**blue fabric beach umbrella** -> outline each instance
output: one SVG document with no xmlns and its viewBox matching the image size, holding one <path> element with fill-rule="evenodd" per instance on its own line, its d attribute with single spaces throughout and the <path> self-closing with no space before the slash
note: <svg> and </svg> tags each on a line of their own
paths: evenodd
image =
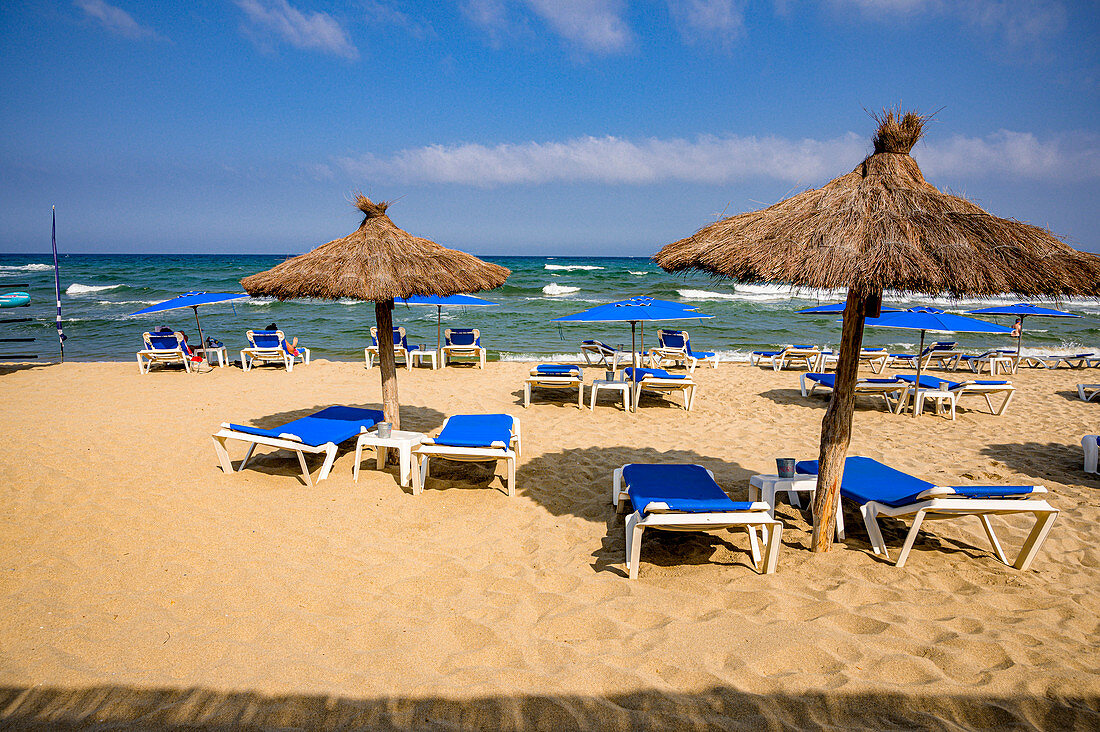
<svg viewBox="0 0 1100 732">
<path fill-rule="evenodd" d="M 926 331 L 941 332 L 961 332 L 1011 334 L 1011 329 L 990 322 L 949 313 L 933 308 L 917 307 L 912 309 L 885 314 L 877 318 L 866 318 L 865 326 L 873 326 L 920 330 L 920 343 L 918 354 L 923 352 Z M 919 384 L 922 367 L 922 359 L 917 357 L 916 384 Z"/>
<path fill-rule="evenodd" d="M 644 351 L 644 322 L 649 321 L 667 321 L 687 319 L 705 319 L 715 317 L 697 312 L 694 307 L 671 301 L 658 300 L 647 296 L 637 296 L 626 300 L 598 305 L 585 311 L 553 319 L 556 322 L 577 323 L 588 322 L 630 322 L 632 329 L 632 365 L 637 366 L 636 359 L 635 336 L 637 324 L 642 323 L 641 346 Z"/>
<path fill-rule="evenodd" d="M 205 343 L 198 315 L 198 306 L 228 301 L 248 297 L 242 293 L 211 293 L 199 291 L 192 291 L 148 307 L 130 314 L 132 316 L 143 315 L 188 307 L 193 309 L 199 334 L 201 348 L 205 349 Z"/>
<path fill-rule="evenodd" d="M 1023 321 L 1028 316 L 1078 318 L 1082 316 L 1066 312 L 1024 303 L 1020 303 L 1013 305 L 992 307 L 968 311 L 969 314 L 983 314 L 1016 316 L 1020 318 L 1021 331 L 1017 338 L 1018 343 L 1016 356 L 1018 361 L 1020 355 L 1022 344 Z"/>
<path fill-rule="evenodd" d="M 441 311 L 444 306 L 474 307 L 495 306 L 499 304 L 467 294 L 457 294 L 445 297 L 435 296 L 415 296 L 405 299 L 395 300 L 395 304 L 404 304 L 410 306 L 437 306 L 437 352 L 441 351 Z"/>
</svg>

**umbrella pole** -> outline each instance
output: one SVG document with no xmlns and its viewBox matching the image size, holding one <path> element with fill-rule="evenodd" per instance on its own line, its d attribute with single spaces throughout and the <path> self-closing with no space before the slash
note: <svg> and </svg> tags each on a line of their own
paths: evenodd
<svg viewBox="0 0 1100 732">
<path fill-rule="evenodd" d="M 392 309 L 394 301 L 375 302 L 376 319 L 378 330 L 379 354 L 379 362 L 382 386 L 382 396 L 384 419 L 391 424 L 393 429 L 400 429 L 400 422 L 396 368 L 394 351 Z"/>
<path fill-rule="evenodd" d="M 442 363 L 441 344 L 441 305 L 437 305 L 437 351 L 436 355 L 437 363 Z"/>
<path fill-rule="evenodd" d="M 1020 316 L 1020 333 L 1017 337 L 1018 344 L 1017 345 L 1016 362 L 1018 366 L 1021 355 L 1023 327 L 1024 319 L 1027 316 L 1022 314 Z"/>
<path fill-rule="evenodd" d="M 631 321 L 632 331 L 632 363 L 631 380 L 632 384 L 636 384 L 637 378 L 636 374 L 637 364 L 637 359 L 636 338 L 635 340 L 637 321 Z M 637 411 L 637 405 L 635 404 L 634 393 L 634 386 L 631 386 L 631 402 L 633 411 Z"/>
<path fill-rule="evenodd" d="M 914 403 L 912 404 L 913 416 L 915 419 L 917 415 L 917 405 L 916 400 L 918 396 L 918 391 L 920 387 L 920 382 L 923 358 L 921 355 L 924 350 L 925 331 L 921 329 L 920 343 L 918 351 L 918 356 L 916 370 L 916 381 L 914 385 Z"/>
<path fill-rule="evenodd" d="M 820 441 L 818 479 L 814 503 L 814 523 L 811 542 L 812 552 L 825 552 L 829 550 L 834 532 L 841 480 L 851 435 L 855 396 L 854 391 L 858 375 L 859 357 L 867 309 L 881 294 L 866 294 L 850 288 L 844 313 L 842 335 L 835 378 L 835 385 L 822 425 Z"/>
<path fill-rule="evenodd" d="M 197 328 L 198 330 L 200 341 L 200 346 L 203 350 L 203 355 L 205 358 L 206 352 L 205 339 L 204 339 L 197 311 L 197 306 L 192 306 L 195 315 Z"/>
</svg>

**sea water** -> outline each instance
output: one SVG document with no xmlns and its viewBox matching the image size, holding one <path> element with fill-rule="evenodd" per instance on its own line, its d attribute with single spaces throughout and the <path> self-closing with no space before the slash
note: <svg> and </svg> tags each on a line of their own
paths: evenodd
<svg viewBox="0 0 1100 732">
<path fill-rule="evenodd" d="M 714 318 L 645 325 L 645 346 L 655 345 L 657 327 L 686 328 L 694 349 L 716 351 L 726 360 L 746 360 L 750 351 L 792 343 L 837 344 L 841 333 L 838 317 L 798 315 L 797 309 L 843 300 L 844 292 L 797 289 L 775 285 L 744 284 L 704 275 L 669 275 L 646 258 L 485 257 L 513 271 L 503 287 L 477 295 L 498 304 L 492 307 L 446 308 L 438 315 L 441 328 L 464 326 L 478 328 L 491 357 L 507 360 L 564 360 L 578 357 L 580 341 L 591 337 L 629 350 L 632 336 L 630 323 L 556 324 L 552 319 L 639 294 L 682 302 Z M 65 357 L 77 360 L 132 360 L 141 343 L 141 333 L 162 326 L 184 331 L 197 342 L 194 313 L 190 308 L 137 317 L 133 312 L 188 291 L 241 292 L 240 279 L 280 264 L 287 256 L 235 255 L 71 255 L 60 257 Z M 246 344 L 245 331 L 274 324 L 312 350 L 313 358 L 360 360 L 375 318 L 373 304 L 351 300 L 278 302 L 268 298 L 246 298 L 199 308 L 203 334 L 223 341 L 234 358 Z M 31 317 L 31 323 L 0 324 L 0 337 L 34 337 L 35 343 L 0 343 L 0 354 L 37 353 L 44 358 L 57 358 L 53 266 L 49 256 L 0 255 L 0 292 L 27 290 L 33 298 L 30 307 L 0 310 L 0 318 Z M 1069 299 L 1055 306 L 1083 316 L 1079 319 L 1027 318 L 1023 353 L 1100 352 L 1100 301 Z M 393 322 L 406 328 L 410 342 L 434 347 L 437 337 L 437 308 L 396 306 Z M 928 305 L 954 312 L 1017 302 L 1016 298 L 981 298 L 956 301 L 932 298 L 888 297 L 886 302 L 897 307 Z M 919 332 L 868 327 L 864 341 L 869 346 L 887 346 L 892 351 L 914 351 Z M 1016 347 L 1008 336 L 928 333 L 927 340 L 955 340 L 970 351 Z M 996 321 L 1011 327 L 1012 318 L 1001 317 Z"/>
</svg>

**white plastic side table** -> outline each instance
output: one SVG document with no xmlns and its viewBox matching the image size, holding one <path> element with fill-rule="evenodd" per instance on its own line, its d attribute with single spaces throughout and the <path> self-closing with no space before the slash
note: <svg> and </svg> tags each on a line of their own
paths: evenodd
<svg viewBox="0 0 1100 732">
<path fill-rule="evenodd" d="M 930 399 L 935 400 L 935 407 L 936 415 L 940 413 L 944 406 L 945 401 L 950 404 L 950 419 L 955 421 L 956 415 L 956 405 L 957 395 L 951 391 L 943 389 L 919 388 L 911 387 L 911 393 L 915 390 L 914 407 L 918 416 L 923 412 L 925 400 Z"/>
<path fill-rule="evenodd" d="M 219 367 L 225 368 L 227 359 L 227 350 L 225 345 L 217 348 L 211 347 L 192 347 L 194 353 L 202 355 L 205 360 L 210 363 L 209 355 L 212 353 L 216 355 Z"/>
<path fill-rule="evenodd" d="M 627 381 L 601 379 L 597 379 L 593 381 L 590 392 L 590 409 L 594 410 L 598 392 L 604 390 L 618 391 L 622 396 L 624 411 L 630 411 L 631 391 L 631 384 Z"/>
<path fill-rule="evenodd" d="M 410 485 L 410 477 L 418 481 L 418 471 L 416 463 L 411 459 L 412 449 L 423 442 L 425 435 L 417 432 L 393 430 L 389 438 L 382 438 L 378 436 L 377 431 L 361 433 L 357 440 L 353 474 L 355 483 L 358 479 L 363 448 L 368 446 L 374 449 L 376 453 L 376 468 L 380 470 L 384 468 L 388 449 L 397 449 L 399 456 L 399 467 L 400 485 L 404 487 Z"/>
<path fill-rule="evenodd" d="M 789 499 L 794 507 L 801 508 L 798 493 L 807 493 L 812 513 L 816 493 L 817 475 L 797 475 L 793 478 L 783 478 L 774 474 L 760 474 L 750 477 L 749 501 L 764 500 L 769 506 L 769 513 L 774 520 L 777 493 L 787 492 Z M 836 536 L 838 541 L 844 539 L 844 526 L 839 494 L 836 515 Z"/>
<path fill-rule="evenodd" d="M 434 350 L 417 349 L 409 352 L 411 356 L 413 365 L 422 365 L 423 361 L 428 360 L 433 371 L 439 368 L 439 363 L 438 352 Z"/>
</svg>

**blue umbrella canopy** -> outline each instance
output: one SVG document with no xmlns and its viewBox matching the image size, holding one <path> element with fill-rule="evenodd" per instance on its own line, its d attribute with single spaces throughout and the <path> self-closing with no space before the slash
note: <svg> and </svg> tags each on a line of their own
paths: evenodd
<svg viewBox="0 0 1100 732">
<path fill-rule="evenodd" d="M 924 338 L 927 331 L 940 332 L 963 332 L 1011 334 L 1011 329 L 994 323 L 945 312 L 936 308 L 918 307 L 907 310 L 885 314 L 877 318 L 866 318 L 865 326 L 873 326 L 920 330 L 920 344 L 916 361 L 916 385 L 920 385 L 920 378 L 922 367 L 922 360 L 919 356 L 923 351 Z M 916 409 L 914 405 L 913 415 L 916 416 Z"/>
<path fill-rule="evenodd" d="M 474 307 L 495 306 L 499 304 L 467 294 L 456 294 L 445 297 L 437 296 L 413 296 L 403 299 L 395 300 L 395 304 L 404 304 L 410 306 L 437 306 L 437 351 L 441 350 L 441 311 L 444 306 L 452 307 L 456 306 L 465 307 Z"/>
<path fill-rule="evenodd" d="M 202 291 L 191 291 L 170 299 L 150 306 L 130 314 L 131 316 L 142 315 L 189 307 L 193 309 L 200 338 L 200 346 L 203 350 L 204 356 L 206 346 L 198 316 L 198 306 L 234 300 L 248 296 L 240 293 L 210 293 Z"/>
<path fill-rule="evenodd" d="M 796 311 L 797 314 L 843 314 L 846 303 L 837 303 L 817 306 Z M 900 312 L 900 309 L 884 305 L 880 307 L 882 313 L 896 312 Z"/>
</svg>

